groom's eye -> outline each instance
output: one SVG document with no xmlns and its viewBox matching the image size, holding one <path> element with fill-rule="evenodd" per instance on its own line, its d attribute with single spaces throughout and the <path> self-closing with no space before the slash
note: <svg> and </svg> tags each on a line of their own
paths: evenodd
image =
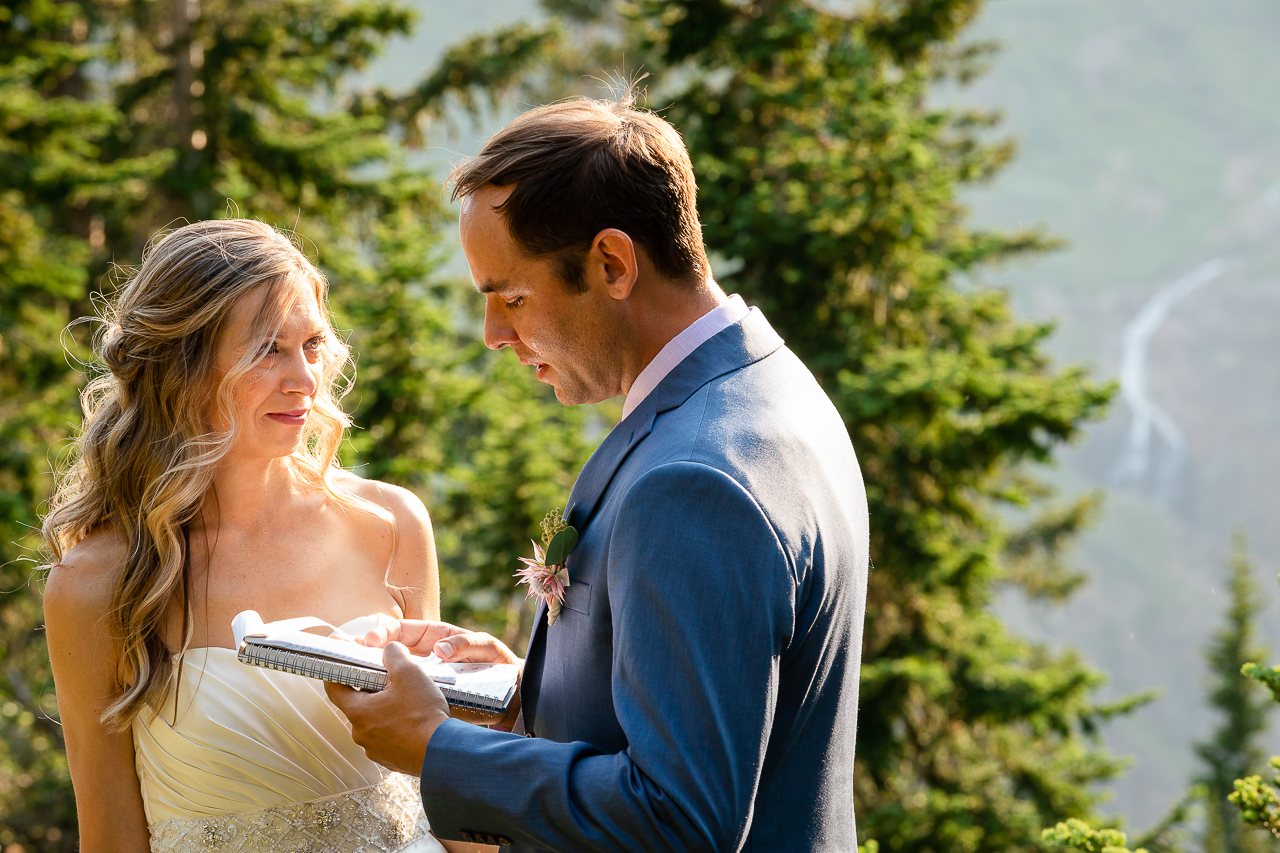
<svg viewBox="0 0 1280 853">
<path fill-rule="evenodd" d="M 524 297 L 520 296 L 515 298 L 514 300 L 509 300 L 505 303 L 509 308 L 513 308 L 518 307 L 522 305 L 524 301 Z"/>
</svg>

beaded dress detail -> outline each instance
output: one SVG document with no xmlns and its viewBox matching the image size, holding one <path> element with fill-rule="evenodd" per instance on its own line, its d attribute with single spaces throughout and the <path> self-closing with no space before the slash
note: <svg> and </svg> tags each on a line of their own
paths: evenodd
<svg viewBox="0 0 1280 853">
<path fill-rule="evenodd" d="M 351 738 L 346 718 L 328 701 L 320 680 L 240 664 L 233 649 L 193 649 L 185 656 L 177 700 L 171 696 L 158 714 L 142 713 L 132 724 L 136 764 L 154 853 L 443 853 L 443 846 L 430 834 L 414 778 L 389 772 L 367 758 Z M 359 635 L 378 623 L 376 614 L 341 625 L 346 632 Z"/>
</svg>

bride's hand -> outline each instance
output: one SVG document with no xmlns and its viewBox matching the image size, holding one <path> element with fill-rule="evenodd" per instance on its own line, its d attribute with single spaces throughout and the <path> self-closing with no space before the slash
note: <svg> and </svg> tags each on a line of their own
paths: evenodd
<svg viewBox="0 0 1280 853">
<path fill-rule="evenodd" d="M 381 648 L 392 642 L 400 642 L 414 654 L 425 655 L 435 653 L 440 660 L 454 662 L 521 663 L 520 659 L 504 644 L 489 634 L 469 631 L 444 622 L 402 619 L 388 622 L 368 632 L 360 642 L 366 646 Z"/>
<path fill-rule="evenodd" d="M 489 634 L 469 631 L 445 622 L 401 619 L 388 622 L 370 631 L 358 643 L 375 648 L 385 648 L 389 643 L 398 642 L 407 647 L 411 653 L 424 656 L 433 653 L 444 662 L 512 663 L 523 666 L 523 662 L 506 645 Z M 452 711 L 453 716 L 478 725 L 486 725 L 508 731 L 515 725 L 520 709 L 520 694 L 518 689 L 505 714 L 501 715 L 457 709 Z"/>
</svg>

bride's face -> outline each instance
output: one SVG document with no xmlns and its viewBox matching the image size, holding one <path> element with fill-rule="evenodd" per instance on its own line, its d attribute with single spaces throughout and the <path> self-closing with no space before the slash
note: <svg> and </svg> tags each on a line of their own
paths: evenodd
<svg viewBox="0 0 1280 853">
<path fill-rule="evenodd" d="M 329 329 L 310 283 L 300 277 L 285 285 L 279 301 L 289 306 L 278 324 L 268 322 L 266 332 L 254 336 L 254 321 L 264 307 L 268 288 L 259 287 L 242 296 L 232 309 L 219 340 L 215 361 L 217 383 L 251 352 L 254 361 L 247 371 L 231 389 L 239 432 L 230 456 L 244 458 L 277 458 L 291 455 L 299 446 L 323 377 L 325 344 Z"/>
</svg>

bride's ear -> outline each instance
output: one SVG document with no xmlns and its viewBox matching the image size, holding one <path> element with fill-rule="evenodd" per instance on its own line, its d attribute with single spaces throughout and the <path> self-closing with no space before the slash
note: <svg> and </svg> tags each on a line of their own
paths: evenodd
<svg viewBox="0 0 1280 853">
<path fill-rule="evenodd" d="M 601 288 L 615 299 L 624 300 L 629 298 L 639 275 L 637 249 L 631 238 L 621 230 L 611 228 L 603 230 L 596 235 L 587 256 L 585 273 L 589 286 Z"/>
</svg>

